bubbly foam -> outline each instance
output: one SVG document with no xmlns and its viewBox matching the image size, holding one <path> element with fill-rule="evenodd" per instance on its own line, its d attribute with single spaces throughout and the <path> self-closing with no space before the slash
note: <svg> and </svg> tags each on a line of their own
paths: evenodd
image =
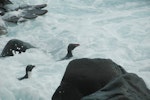
<svg viewBox="0 0 150 100">
<path fill-rule="evenodd" d="M 14 57 L 0 58 L 0 100 L 49 100 L 53 94 L 55 90 L 60 83 L 65 71 L 66 67 L 71 60 L 77 58 L 89 57 L 90 58 L 109 58 L 124 67 L 128 72 L 132 72 L 137 74 L 143 78 L 149 88 L 150 88 L 150 82 L 149 78 L 150 74 L 150 22 L 149 24 L 150 18 L 150 1 L 148 0 L 92 0 L 26 0 L 24 1 L 12 0 L 13 4 L 18 6 L 22 4 L 39 4 L 46 3 L 49 5 L 45 8 L 49 11 L 46 15 L 36 18 L 35 20 L 30 20 L 24 23 L 20 23 L 17 25 L 7 25 L 8 29 L 8 36 L 0 36 L 0 52 L 4 47 L 4 46 L 9 40 L 14 38 L 22 40 L 30 43 L 39 49 L 31 49 L 26 52 L 21 54 L 16 54 Z M 74 58 L 70 60 L 61 61 L 57 61 L 66 55 L 66 49 L 69 43 L 78 43 L 81 45 L 73 51 Z M 32 77 L 26 80 L 18 81 L 17 78 L 23 75 L 25 69 L 28 64 L 32 64 L 37 67 L 32 71 Z"/>
</svg>

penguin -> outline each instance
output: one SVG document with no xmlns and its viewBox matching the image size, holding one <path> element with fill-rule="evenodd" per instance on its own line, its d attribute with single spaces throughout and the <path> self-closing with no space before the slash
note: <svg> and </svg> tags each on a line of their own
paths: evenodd
<svg viewBox="0 0 150 100">
<path fill-rule="evenodd" d="M 27 65 L 26 69 L 26 73 L 25 76 L 21 77 L 22 78 L 18 78 L 18 80 L 21 80 L 25 79 L 30 78 L 32 69 L 36 66 L 32 65 Z"/>
<path fill-rule="evenodd" d="M 81 45 L 79 44 L 74 44 L 72 43 L 68 45 L 67 52 L 66 56 L 60 60 L 66 60 L 71 58 L 72 57 L 73 57 L 72 51 L 77 47 Z"/>
</svg>

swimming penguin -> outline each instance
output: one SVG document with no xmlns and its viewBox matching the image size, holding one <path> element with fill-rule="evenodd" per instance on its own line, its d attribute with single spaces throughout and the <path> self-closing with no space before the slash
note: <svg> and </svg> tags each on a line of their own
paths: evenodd
<svg viewBox="0 0 150 100">
<path fill-rule="evenodd" d="M 69 59 L 69 58 L 73 57 L 72 50 L 73 50 L 78 46 L 81 44 L 72 44 L 72 43 L 68 45 L 67 51 L 67 55 L 63 58 L 61 60 Z"/>
<path fill-rule="evenodd" d="M 26 72 L 25 76 L 24 76 L 20 78 L 18 78 L 18 80 L 22 80 L 25 79 L 30 78 L 31 73 L 32 69 L 36 66 L 32 65 L 28 65 L 26 68 Z"/>
</svg>

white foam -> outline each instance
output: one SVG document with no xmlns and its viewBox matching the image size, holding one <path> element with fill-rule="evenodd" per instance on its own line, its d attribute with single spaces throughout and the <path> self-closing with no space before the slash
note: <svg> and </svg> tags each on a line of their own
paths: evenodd
<svg viewBox="0 0 150 100">
<path fill-rule="evenodd" d="M 38 17 L 34 20 L 30 20 L 24 23 L 20 23 L 15 26 L 8 26 L 8 35 L 6 36 L 0 37 L 0 50 L 1 52 L 7 41 L 14 38 L 22 40 L 30 43 L 39 49 L 31 49 L 24 53 L 15 55 L 14 57 L 1 58 L 0 61 L 0 100 L 46 100 L 50 99 L 61 80 L 63 76 L 67 65 L 71 60 L 61 61 L 57 61 L 66 55 L 66 48 L 69 43 L 78 43 L 81 45 L 73 51 L 74 58 L 71 59 L 87 57 L 92 58 L 109 58 L 113 60 L 117 63 L 124 67 L 127 71 L 136 73 L 145 80 L 146 84 L 150 87 L 150 79 L 149 81 L 150 72 L 149 68 L 150 62 L 150 33 L 150 22 L 149 24 L 150 16 L 150 10 L 149 1 L 143 0 L 136 0 L 132 1 L 126 0 L 118 1 L 120 0 L 76 0 L 78 1 L 72 0 L 26 0 L 24 1 L 12 0 L 15 5 L 28 4 L 39 4 L 46 3 L 49 5 L 45 8 L 49 11 L 46 15 Z M 24 74 L 24 70 L 28 64 L 32 64 L 36 66 L 32 71 L 32 78 L 25 80 L 19 81 L 16 79 Z M 1 94 L 2 90 L 4 92 Z"/>
</svg>

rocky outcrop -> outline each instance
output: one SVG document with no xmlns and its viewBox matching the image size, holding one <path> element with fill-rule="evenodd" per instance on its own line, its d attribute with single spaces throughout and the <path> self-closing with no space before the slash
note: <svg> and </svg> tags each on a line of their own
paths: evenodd
<svg viewBox="0 0 150 100">
<path fill-rule="evenodd" d="M 48 11 L 43 9 L 44 8 L 48 5 L 44 4 L 38 5 L 23 5 L 18 7 L 14 9 L 13 7 L 13 9 L 6 7 L 5 6 L 5 5 L 10 4 L 12 4 L 12 2 L 8 0 L 1 0 L 0 3 L 0 15 L 3 16 L 3 20 L 6 20 L 4 21 L 15 23 L 27 21 L 29 19 L 33 19 L 39 16 L 46 14 Z M 17 12 L 17 16 L 16 14 Z"/>
<path fill-rule="evenodd" d="M 28 49 L 33 48 L 35 47 L 30 44 L 26 42 L 16 39 L 13 39 L 9 41 L 8 42 L 4 48 L 1 54 L 1 57 L 11 56 L 15 55 L 13 54 L 17 52 L 20 53 L 24 52 Z"/>
<path fill-rule="evenodd" d="M 123 68 L 109 59 L 90 59 L 84 58 L 82 59 L 78 59 L 71 61 L 68 65 L 62 80 L 59 87 L 58 87 L 53 95 L 52 100 L 150 100 L 150 91 L 146 86 L 144 81 L 139 77 L 135 74 L 126 72 Z"/>
</svg>

